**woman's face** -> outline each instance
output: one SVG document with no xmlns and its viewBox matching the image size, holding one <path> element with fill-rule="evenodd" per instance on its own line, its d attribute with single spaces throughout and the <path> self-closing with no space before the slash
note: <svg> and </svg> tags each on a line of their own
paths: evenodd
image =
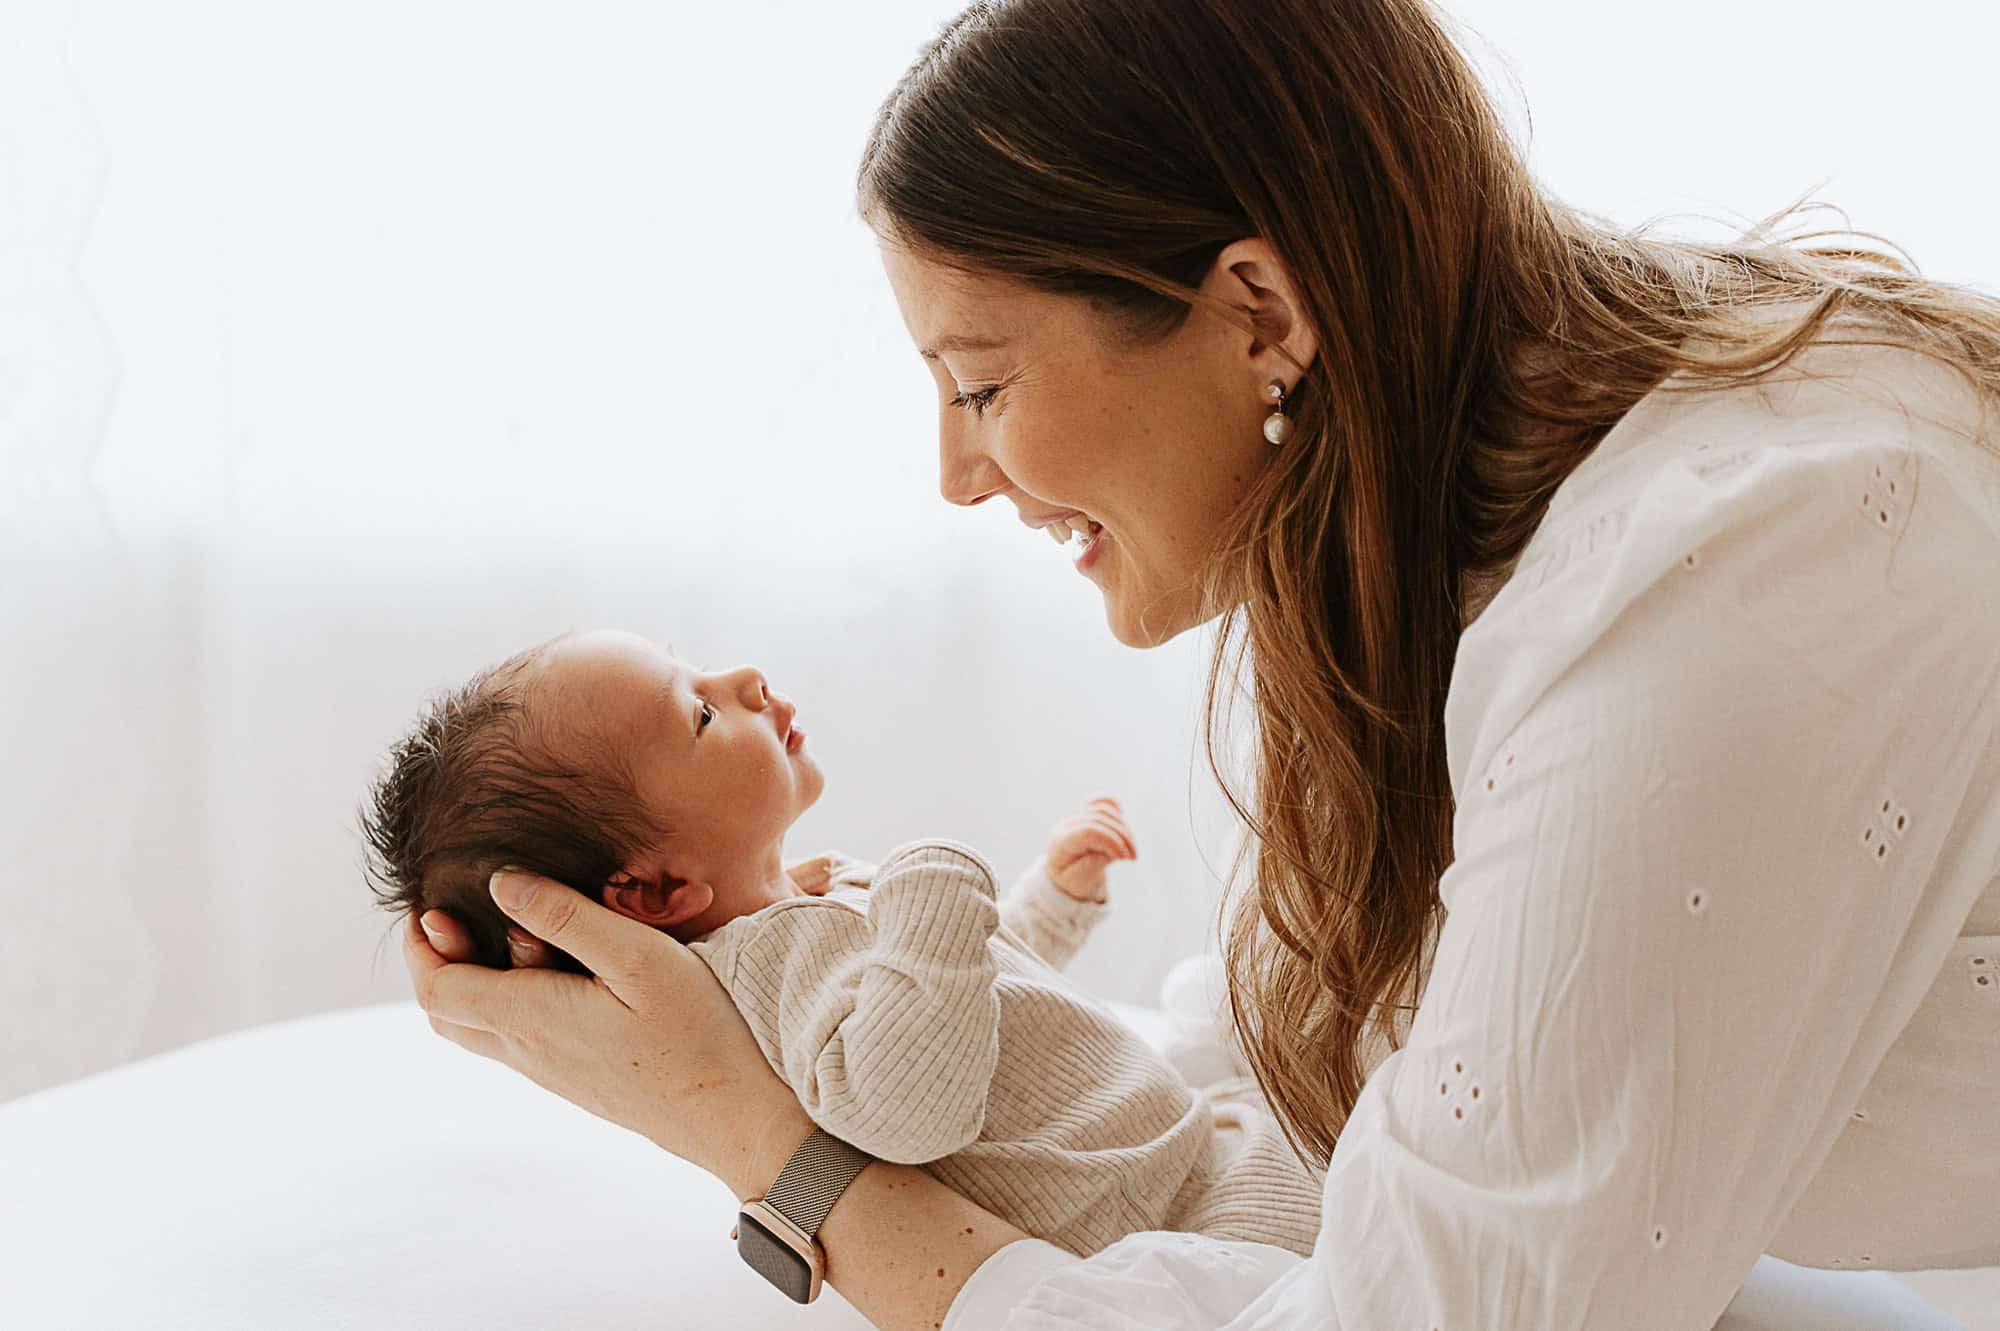
<svg viewBox="0 0 2000 1331">
<path fill-rule="evenodd" d="M 906 326 L 935 381 L 940 399 L 940 491 L 949 502 L 968 505 L 1003 494 L 1033 528 L 1079 512 L 1104 528 L 1077 566 L 1103 593 L 1109 627 L 1120 642 L 1133 647 L 1157 646 L 1221 610 L 1199 607 L 1193 581 L 1229 513 L 1273 453 L 1260 428 L 1271 407 L 1263 388 L 1275 376 L 1290 389 L 1298 374 L 1263 341 L 1197 308 L 1170 338 L 1134 347 L 1083 299 L 1038 292 L 1005 278 L 958 274 L 889 240 L 882 240 L 883 262 Z M 1243 242 L 1224 251 L 1204 288 L 1248 310 L 1268 299 L 1267 271 L 1228 262 Z"/>
</svg>

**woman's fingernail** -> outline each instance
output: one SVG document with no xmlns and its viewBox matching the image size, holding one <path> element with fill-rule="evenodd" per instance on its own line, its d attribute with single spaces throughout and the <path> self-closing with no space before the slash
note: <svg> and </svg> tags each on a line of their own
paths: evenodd
<svg viewBox="0 0 2000 1331">
<path fill-rule="evenodd" d="M 442 952 L 444 941 L 442 933 L 433 927 L 426 918 L 419 921 L 421 927 L 426 937 L 434 948 Z"/>
<path fill-rule="evenodd" d="M 534 893 L 533 882 L 524 875 L 503 869 L 496 871 L 490 878 L 489 887 L 494 898 L 504 907 L 511 909 L 519 909 L 525 906 L 532 900 Z"/>
</svg>

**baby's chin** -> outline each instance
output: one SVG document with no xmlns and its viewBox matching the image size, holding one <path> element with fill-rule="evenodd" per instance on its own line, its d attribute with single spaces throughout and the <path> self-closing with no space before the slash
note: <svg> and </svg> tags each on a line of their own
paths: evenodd
<svg viewBox="0 0 2000 1331">
<path fill-rule="evenodd" d="M 797 784 L 801 798 L 798 813 L 802 813 L 817 803 L 824 792 L 827 778 L 817 759 L 802 746 L 799 755 L 799 765 L 802 770 L 802 778 Z"/>
</svg>

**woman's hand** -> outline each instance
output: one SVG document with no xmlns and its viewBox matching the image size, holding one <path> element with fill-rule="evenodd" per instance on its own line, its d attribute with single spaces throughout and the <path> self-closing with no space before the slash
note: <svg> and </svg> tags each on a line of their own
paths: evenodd
<svg viewBox="0 0 2000 1331">
<path fill-rule="evenodd" d="M 1105 884 L 1108 863 L 1114 859 L 1136 859 L 1136 847 L 1116 799 L 1101 795 L 1089 801 L 1085 812 L 1056 826 L 1044 854 L 1048 873 L 1056 888 L 1076 900 L 1102 903 L 1109 899 Z"/>
<path fill-rule="evenodd" d="M 404 954 L 419 1003 L 439 1034 L 476 1053 L 497 1060 L 601 1118 L 631 1129 L 726 1181 L 742 1198 L 757 1195 L 812 1126 L 793 1093 L 774 1073 L 719 982 L 700 959 L 669 935 L 616 913 L 553 880 L 519 873 L 495 874 L 494 900 L 528 937 L 559 947 L 589 968 L 591 977 L 533 967 L 502 972 L 452 959 L 472 956 L 464 930 L 439 911 L 428 912 L 405 931 Z M 515 885 L 528 891 L 524 899 L 504 895 Z"/>
<path fill-rule="evenodd" d="M 403 951 L 420 1002 L 436 1031 L 466 1048 L 502 1062 L 602 1118 L 621 1124 L 721 1178 L 741 1200 L 762 1194 L 812 1127 L 791 1090 L 772 1071 L 719 983 L 699 959 L 665 933 L 628 919 L 551 880 L 506 873 L 536 888 L 532 902 L 515 906 L 493 895 L 527 940 L 543 939 L 582 961 L 596 978 L 532 967 L 503 972 L 468 963 L 474 952 L 464 928 L 440 910 L 408 923 Z M 828 1255 L 827 1280 L 876 1327 L 899 1330 L 940 1326 L 963 1283 L 994 1251 L 1026 1236 L 917 1167 L 876 1162 L 858 1175 L 818 1232 Z"/>
</svg>

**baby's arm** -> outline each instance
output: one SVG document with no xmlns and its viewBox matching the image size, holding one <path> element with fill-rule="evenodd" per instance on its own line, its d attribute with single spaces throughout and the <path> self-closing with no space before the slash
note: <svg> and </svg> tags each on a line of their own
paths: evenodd
<svg viewBox="0 0 2000 1331">
<path fill-rule="evenodd" d="M 988 943 L 998 922 L 992 870 L 976 852 L 954 842 L 930 840 L 897 848 L 875 873 L 867 916 L 830 901 L 781 907 L 755 923 L 731 964 L 719 970 L 764 1051 L 813 1119 L 828 1132 L 884 1160 L 918 1165 L 953 1153 L 978 1138 L 998 1051 L 997 968 Z"/>
<path fill-rule="evenodd" d="M 1049 876 L 1046 857 L 1042 857 L 1020 875 L 998 906 L 1000 923 L 1018 936 L 1051 966 L 1059 970 L 1065 968 L 1107 910 L 1107 903 L 1075 899 L 1057 888 Z"/>
</svg>

